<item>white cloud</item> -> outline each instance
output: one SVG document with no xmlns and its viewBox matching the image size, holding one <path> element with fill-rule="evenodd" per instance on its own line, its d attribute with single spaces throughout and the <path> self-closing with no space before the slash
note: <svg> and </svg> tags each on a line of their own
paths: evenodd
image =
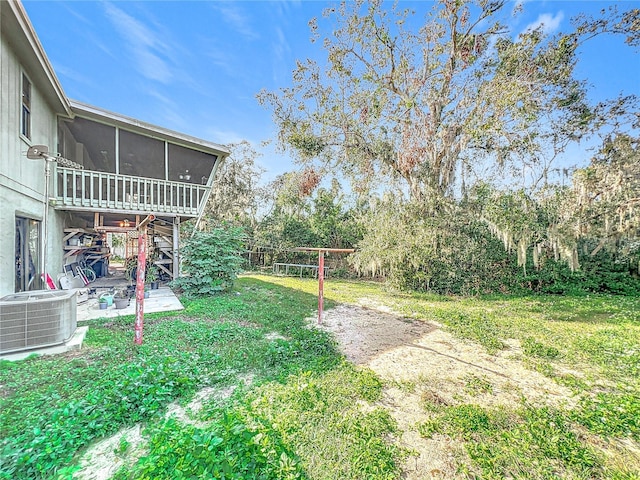
<svg viewBox="0 0 640 480">
<path fill-rule="evenodd" d="M 258 32 L 251 26 L 249 17 L 235 4 L 230 2 L 218 2 L 213 4 L 215 9 L 222 15 L 222 20 L 231 28 L 243 36 L 251 40 L 259 38 Z"/>
<path fill-rule="evenodd" d="M 200 50 L 203 56 L 207 59 L 221 72 L 230 77 L 240 77 L 243 75 L 243 71 L 237 64 L 237 57 L 232 54 L 229 50 L 217 45 L 214 39 L 205 39 L 200 42 L 203 46 Z"/>
<path fill-rule="evenodd" d="M 68 5 L 62 5 L 62 6 L 68 14 L 71 17 L 76 21 L 70 22 L 68 34 L 72 35 L 77 41 L 86 41 L 88 43 L 94 44 L 97 48 L 112 58 L 116 58 L 116 56 L 107 45 L 108 40 L 93 32 L 96 30 L 95 19 L 91 19 L 81 14 L 73 8 Z"/>
<path fill-rule="evenodd" d="M 79 72 L 75 69 L 59 64 L 55 64 L 55 71 L 59 77 L 64 77 L 74 82 L 84 85 L 95 86 L 93 79 Z"/>
<path fill-rule="evenodd" d="M 176 102 L 171 98 L 159 92 L 158 90 L 151 88 L 146 91 L 147 95 L 155 99 L 166 106 L 174 109 L 177 108 Z"/>
<path fill-rule="evenodd" d="M 245 135 L 243 135 L 238 132 L 230 130 L 222 130 L 214 127 L 204 128 L 205 136 L 201 138 L 206 138 L 213 142 L 225 145 L 232 143 L 238 143 L 242 141 L 247 139 Z"/>
<path fill-rule="evenodd" d="M 164 57 L 170 50 L 169 45 L 162 41 L 161 37 L 138 20 L 109 3 L 105 3 L 106 12 L 109 19 L 130 47 L 136 63 L 136 69 L 147 78 L 166 84 L 173 79 L 172 69 Z"/>
<path fill-rule="evenodd" d="M 277 84 L 283 80 L 282 74 L 290 75 L 290 70 L 286 66 L 288 57 L 291 53 L 291 47 L 284 32 L 281 27 L 275 27 L 275 38 L 272 44 L 273 72 L 273 81 Z"/>
<path fill-rule="evenodd" d="M 540 28 L 543 33 L 548 35 L 553 33 L 558 30 L 562 21 L 564 18 L 564 12 L 558 12 L 555 16 L 548 13 L 540 14 L 536 20 L 525 27 L 524 32 L 529 32 Z"/>
<path fill-rule="evenodd" d="M 172 98 L 153 88 L 148 88 L 145 93 L 150 97 L 155 99 L 156 101 L 153 106 L 154 110 L 163 121 L 161 123 L 154 119 L 154 122 L 167 128 L 178 131 L 187 131 L 191 126 L 181 113 L 182 111 L 177 102 Z"/>
<path fill-rule="evenodd" d="M 285 59 L 287 55 L 291 53 L 291 48 L 286 36 L 282 28 L 278 27 L 276 29 L 276 34 L 277 40 L 274 42 L 273 47 L 274 54 L 277 59 L 281 61 Z"/>
<path fill-rule="evenodd" d="M 275 13 L 279 20 L 284 21 L 284 22 L 288 21 L 290 16 L 293 12 L 293 10 L 299 8 L 302 3 L 300 0 L 281 0 L 273 3 Z"/>
</svg>

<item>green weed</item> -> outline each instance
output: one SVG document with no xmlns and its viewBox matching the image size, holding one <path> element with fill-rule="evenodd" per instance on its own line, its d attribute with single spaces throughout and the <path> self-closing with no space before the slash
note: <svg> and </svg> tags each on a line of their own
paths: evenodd
<svg viewBox="0 0 640 480">
<path fill-rule="evenodd" d="M 247 413 L 253 420 L 255 424 L 272 426 L 278 433 L 283 443 L 297 452 L 301 466 L 311 479 L 358 479 L 385 480 L 398 478 L 400 461 L 404 453 L 389 440 L 396 429 L 395 423 L 387 412 L 379 408 L 366 408 L 364 402 L 374 402 L 380 398 L 382 386 L 377 377 L 368 370 L 356 370 L 347 363 L 338 368 L 320 375 L 309 372 L 289 378 L 285 384 L 272 383 L 261 387 L 253 394 Z"/>
<path fill-rule="evenodd" d="M 593 432 L 608 437 L 628 437 L 640 442 L 640 391 L 636 390 L 599 393 L 593 396 L 584 396 L 577 407 L 571 414 L 571 418 Z"/>
<path fill-rule="evenodd" d="M 162 422 L 150 432 L 149 452 L 133 466 L 120 468 L 113 480 L 137 479 L 142 480 L 202 478 L 248 479 L 275 479 L 290 480 L 306 478 L 293 454 L 282 445 L 277 434 L 270 428 L 259 425 L 252 427 L 247 426 L 245 420 L 238 412 L 232 411 L 220 412 L 210 427 L 204 428 L 181 424 L 172 418 Z"/>
<path fill-rule="evenodd" d="M 527 355 L 534 357 L 548 359 L 553 359 L 558 357 L 560 353 L 556 347 L 548 346 L 532 337 L 529 336 L 523 339 L 522 344 L 523 352 Z"/>
<path fill-rule="evenodd" d="M 126 436 L 122 435 L 119 440 L 117 447 L 114 451 L 114 453 L 118 456 L 122 456 L 128 451 L 130 446 L 130 442 L 127 440 Z"/>
<path fill-rule="evenodd" d="M 493 388 L 492 384 L 488 381 L 486 376 L 478 376 L 474 374 L 469 374 L 464 377 L 464 389 L 466 393 L 472 396 L 476 396 L 484 394 L 493 394 Z"/>
<path fill-rule="evenodd" d="M 512 478 L 535 479 L 578 478 L 601 478 L 602 469 L 600 460 L 594 451 L 582 443 L 580 439 L 572 430 L 570 420 L 562 413 L 547 407 L 536 407 L 525 405 L 514 411 L 503 409 L 487 409 L 471 404 L 463 404 L 444 408 L 427 422 L 419 425 L 418 430 L 421 435 L 430 437 L 437 433 L 444 434 L 462 440 L 475 468 L 481 472 L 481 478 L 492 479 Z M 463 466 L 469 473 L 474 470 Z"/>
<path fill-rule="evenodd" d="M 0 362 L 0 479 L 68 478 L 77 468 L 78 454 L 95 440 L 142 421 L 149 436 L 149 458 L 122 470 L 118 478 L 188 478 L 221 474 L 203 452 L 208 451 L 229 478 L 397 479 L 403 452 L 393 444 L 396 427 L 388 413 L 375 405 L 381 396 L 382 384 L 374 373 L 344 365 L 330 334 L 307 325 L 317 306 L 317 281 L 255 276 L 240 278 L 234 291 L 209 298 L 184 300 L 185 311 L 146 316 L 143 347 L 133 346 L 133 317 L 92 322 L 83 351 L 59 357 L 30 358 L 18 363 Z M 640 395 L 640 298 L 609 296 L 446 297 L 386 290 L 376 283 L 328 279 L 324 289 L 327 309 L 339 302 L 361 303 L 365 298 L 407 317 L 438 322 L 452 334 L 483 346 L 490 353 L 508 348 L 510 338 L 522 344 L 526 365 L 573 389 L 578 405 L 569 412 L 525 405 L 514 409 L 487 409 L 474 405 L 447 405 L 434 393 L 422 397 L 431 419 L 419 427 L 422 435 L 449 435 L 463 442 L 473 463 L 459 468 L 478 478 L 639 478 L 631 465 L 616 469 L 604 464 L 577 432 L 614 440 L 639 441 Z M 210 402 L 200 416 L 209 426 L 190 427 L 162 418 L 169 402 L 185 403 L 202 386 L 237 387 L 234 396 L 224 402 Z M 490 381 L 482 376 L 463 376 L 464 390 L 470 397 L 493 393 Z M 124 442 L 116 448 L 123 457 L 130 450 Z"/>
</svg>

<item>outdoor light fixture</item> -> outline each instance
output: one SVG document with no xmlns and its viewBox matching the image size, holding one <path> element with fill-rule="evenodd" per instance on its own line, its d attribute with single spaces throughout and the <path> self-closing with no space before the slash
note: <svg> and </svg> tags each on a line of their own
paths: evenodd
<svg viewBox="0 0 640 480">
<path fill-rule="evenodd" d="M 128 219 L 124 219 L 124 220 L 120 222 L 120 227 L 121 227 L 125 228 L 130 226 L 130 221 Z"/>
<path fill-rule="evenodd" d="M 184 173 L 185 174 L 179 174 L 179 179 L 182 180 L 186 181 L 190 181 L 191 177 L 191 174 L 190 174 L 188 169 L 186 169 Z"/>
</svg>

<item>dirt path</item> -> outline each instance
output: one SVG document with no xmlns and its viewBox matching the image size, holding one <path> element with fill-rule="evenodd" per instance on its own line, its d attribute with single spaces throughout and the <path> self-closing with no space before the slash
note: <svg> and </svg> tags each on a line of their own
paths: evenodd
<svg viewBox="0 0 640 480">
<path fill-rule="evenodd" d="M 456 479 L 456 458 L 465 457 L 463 447 L 444 435 L 425 440 L 419 435 L 416 426 L 427 419 L 428 415 L 422 406 L 427 401 L 449 405 L 466 402 L 484 406 L 515 405 L 523 395 L 531 402 L 553 404 L 572 403 L 571 391 L 528 369 L 520 362 L 520 346 L 511 341 L 509 348 L 496 355 L 489 355 L 481 346 L 454 338 L 437 324 L 404 318 L 390 312 L 355 306 L 342 305 L 325 312 L 322 328 L 333 333 L 347 358 L 354 363 L 369 367 L 387 382 L 382 402 L 396 420 L 401 431 L 400 442 L 416 454 L 410 457 L 404 466 L 404 478 L 412 480 L 445 478 Z M 481 385 L 474 392 L 469 385 Z"/>
</svg>

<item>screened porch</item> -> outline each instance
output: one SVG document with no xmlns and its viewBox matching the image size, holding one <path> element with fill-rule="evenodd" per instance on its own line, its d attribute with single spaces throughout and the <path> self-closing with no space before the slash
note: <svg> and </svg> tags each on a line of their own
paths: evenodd
<svg viewBox="0 0 640 480">
<path fill-rule="evenodd" d="M 60 161 L 54 162 L 52 196 L 55 200 L 54 209 L 119 214 L 154 214 L 167 217 L 196 217 L 201 213 L 210 191 L 217 166 L 230 152 L 226 147 L 77 102 L 71 101 L 74 118 L 59 118 L 57 151 Z"/>
</svg>

